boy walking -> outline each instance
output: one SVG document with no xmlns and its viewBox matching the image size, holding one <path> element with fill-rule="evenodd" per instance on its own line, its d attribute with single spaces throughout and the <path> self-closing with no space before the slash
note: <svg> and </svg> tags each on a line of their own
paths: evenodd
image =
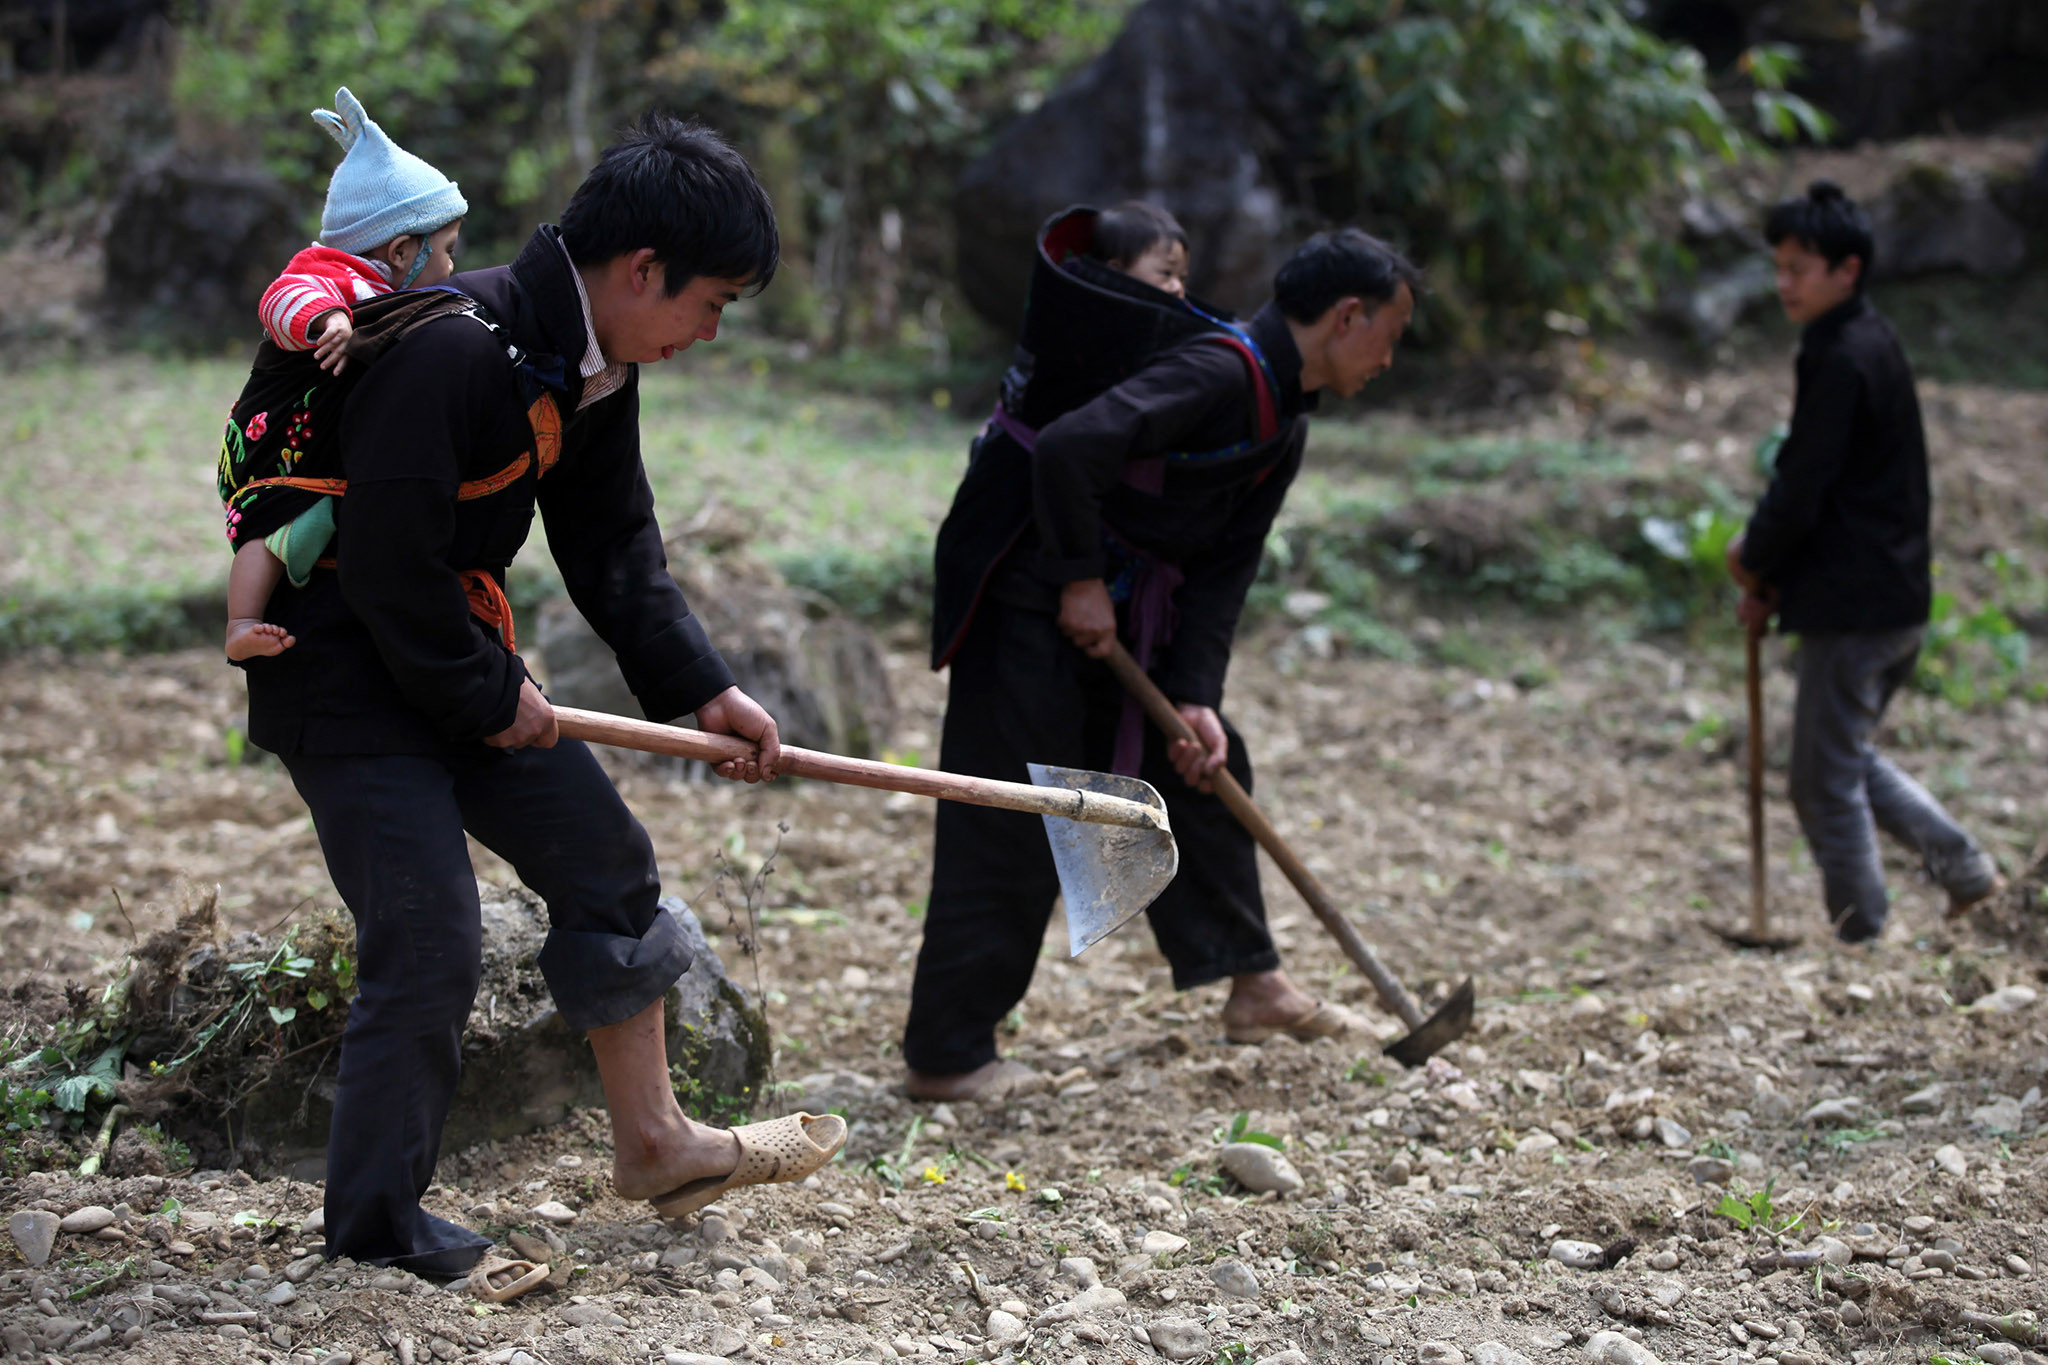
<svg viewBox="0 0 2048 1365">
<path fill-rule="evenodd" d="M 949 771 L 1026 781 L 1026 761 L 1109 769 L 1120 747 L 1139 751 L 1117 766 L 1154 784 L 1166 800 L 1181 853 L 1180 873 L 1146 912 L 1179 990 L 1230 980 L 1222 1022 L 1232 1039 L 1249 1042 L 1284 1031 L 1305 1039 L 1342 1032 L 1348 1021 L 1287 979 L 1266 926 L 1253 841 L 1213 793 L 1208 776 L 1224 765 L 1249 788 L 1252 771 L 1242 741 L 1219 712 L 1234 631 L 1274 518 L 1301 463 L 1308 411 L 1323 388 L 1348 396 L 1386 369 L 1413 310 L 1416 271 L 1391 248 L 1355 228 L 1312 238 L 1277 274 L 1274 299 L 1242 331 L 1249 361 L 1230 347 L 1192 342 L 1167 351 L 1106 393 L 1045 425 L 1031 450 L 1008 442 L 981 446 L 940 538 L 934 640 L 951 669 L 940 765 Z M 1041 1086 L 1037 1073 L 997 1057 L 995 1028 L 1027 991 L 1059 887 L 1037 817 L 942 802 L 932 885 L 903 1047 L 912 1097 L 995 1099 Z M 1141 635 L 1160 643 L 1149 669 L 1203 743 L 1169 745 L 1147 726 L 1120 743 L 1125 698 L 1102 660 L 1121 635 L 1144 657 Z M 1003 478 L 1001 460 L 1028 462 L 1029 501 L 977 497 L 976 481 Z"/>
<path fill-rule="evenodd" d="M 1952 917 L 1996 893 L 2002 884 L 1992 860 L 1927 791 L 1874 750 L 1870 740 L 1893 693 L 1912 676 L 1930 606 L 1929 481 L 1923 427 L 1912 374 L 1895 332 L 1863 293 L 1874 247 L 1871 229 L 1861 210 L 1830 182 L 1815 181 L 1806 195 L 1777 205 L 1764 230 L 1776 256 L 1778 292 L 1789 319 L 1803 326 L 1794 413 L 1769 486 L 1744 532 L 1728 548 L 1728 568 L 1745 593 L 1738 615 L 1750 629 L 1763 629 L 1774 612 L 1783 630 L 1801 635 L 1790 781 L 1791 798 L 1823 879 L 1825 905 L 1840 941 L 1874 940 L 1883 929 L 1889 905 L 1875 835 L 1880 828 L 1918 853 L 1929 876 L 1948 892 Z"/>
</svg>

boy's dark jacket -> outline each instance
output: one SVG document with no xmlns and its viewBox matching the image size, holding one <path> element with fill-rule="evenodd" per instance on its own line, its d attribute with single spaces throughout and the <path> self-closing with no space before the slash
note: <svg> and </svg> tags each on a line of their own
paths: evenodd
<svg viewBox="0 0 2048 1365">
<path fill-rule="evenodd" d="M 459 573 L 482 568 L 500 580 L 527 536 L 537 507 L 571 601 L 616 652 L 626 679 L 649 717 L 662 721 L 695 710 L 734 681 L 669 574 L 639 448 L 637 366 L 620 390 L 576 412 L 587 336 L 581 302 L 556 229 L 543 225 L 511 266 L 456 275 L 449 285 L 478 300 L 541 370 L 565 355 L 561 456 L 543 480 L 535 462 L 506 488 L 473 500 L 456 499 L 457 483 L 491 476 L 535 449 L 521 377 L 492 333 L 469 317 L 447 317 L 420 326 L 361 375 L 348 399 L 341 434 L 348 492 L 340 501 L 334 549 L 338 570 L 316 572 L 303 591 L 280 584 L 266 617 L 294 632 L 296 645 L 279 656 L 247 660 L 251 741 L 283 754 L 435 753 L 450 744 L 474 743 L 511 725 L 525 668 L 471 613 Z"/>
<path fill-rule="evenodd" d="M 1797 391 L 1790 431 L 1778 454 L 1774 478 L 1747 526 L 1742 551 L 1743 565 L 1779 591 L 1779 622 L 1785 631 L 1820 633 L 1876 632 L 1924 625 L 1930 608 L 1929 478 L 1922 420 L 1910 368 L 1893 329 L 1860 294 L 1807 326 L 1797 362 Z"/>
<path fill-rule="evenodd" d="M 1174 596 L 1177 623 L 1153 675 L 1175 701 L 1215 706 L 1221 698 L 1231 641 L 1275 516 L 1300 466 L 1310 403 L 1300 389 L 1301 358 L 1282 314 L 1269 304 L 1246 328 L 1271 365 L 1278 434 L 1225 459 L 1195 463 L 1168 461 L 1161 492 L 1148 494 L 1120 480 L 1127 462 L 1161 455 L 1219 451 L 1245 443 L 1256 428 L 1253 383 L 1241 355 L 1225 346 L 1193 340 L 1166 352 L 1125 382 L 1043 427 L 1033 454 L 997 428 L 981 439 L 938 541 L 933 632 L 935 667 L 948 658 L 986 595 L 1035 610 L 1057 612 L 1062 585 L 1106 573 L 1105 527 L 1135 548 L 1177 565 L 1186 578 Z"/>
</svg>

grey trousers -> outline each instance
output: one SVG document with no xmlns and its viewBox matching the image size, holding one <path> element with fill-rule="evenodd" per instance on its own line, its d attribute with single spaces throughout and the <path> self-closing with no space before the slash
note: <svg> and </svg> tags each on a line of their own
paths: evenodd
<svg viewBox="0 0 2048 1365">
<path fill-rule="evenodd" d="M 1875 750 L 1870 740 L 1893 693 L 1912 676 L 1923 632 L 1918 628 L 1867 634 L 1807 634 L 1800 641 L 1789 794 L 1823 879 L 1825 903 L 1839 938 L 1854 942 L 1877 937 L 1889 910 L 1875 834 L 1879 828 L 1918 854 L 1929 877 L 1957 900 L 1974 899 L 1988 889 L 1997 873 L 1993 861 L 1929 793 Z"/>
</svg>

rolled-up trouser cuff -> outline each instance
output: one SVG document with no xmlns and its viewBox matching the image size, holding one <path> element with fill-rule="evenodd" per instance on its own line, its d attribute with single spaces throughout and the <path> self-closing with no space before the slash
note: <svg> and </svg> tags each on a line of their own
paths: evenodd
<svg viewBox="0 0 2048 1365">
<path fill-rule="evenodd" d="M 623 935 L 551 929 L 537 959 L 562 1018 L 574 1029 L 585 1031 L 624 1022 L 655 1002 L 691 967 L 692 956 L 680 925 L 668 910 L 660 908 L 640 939 Z"/>
</svg>

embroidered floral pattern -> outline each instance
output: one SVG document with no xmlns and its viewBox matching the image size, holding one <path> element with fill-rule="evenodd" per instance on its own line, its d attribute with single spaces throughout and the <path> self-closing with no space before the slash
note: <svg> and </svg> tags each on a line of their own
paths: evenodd
<svg viewBox="0 0 2048 1365">
<path fill-rule="evenodd" d="M 248 421 L 245 432 L 248 441 L 260 441 L 268 430 L 267 412 L 260 412 Z"/>
</svg>

